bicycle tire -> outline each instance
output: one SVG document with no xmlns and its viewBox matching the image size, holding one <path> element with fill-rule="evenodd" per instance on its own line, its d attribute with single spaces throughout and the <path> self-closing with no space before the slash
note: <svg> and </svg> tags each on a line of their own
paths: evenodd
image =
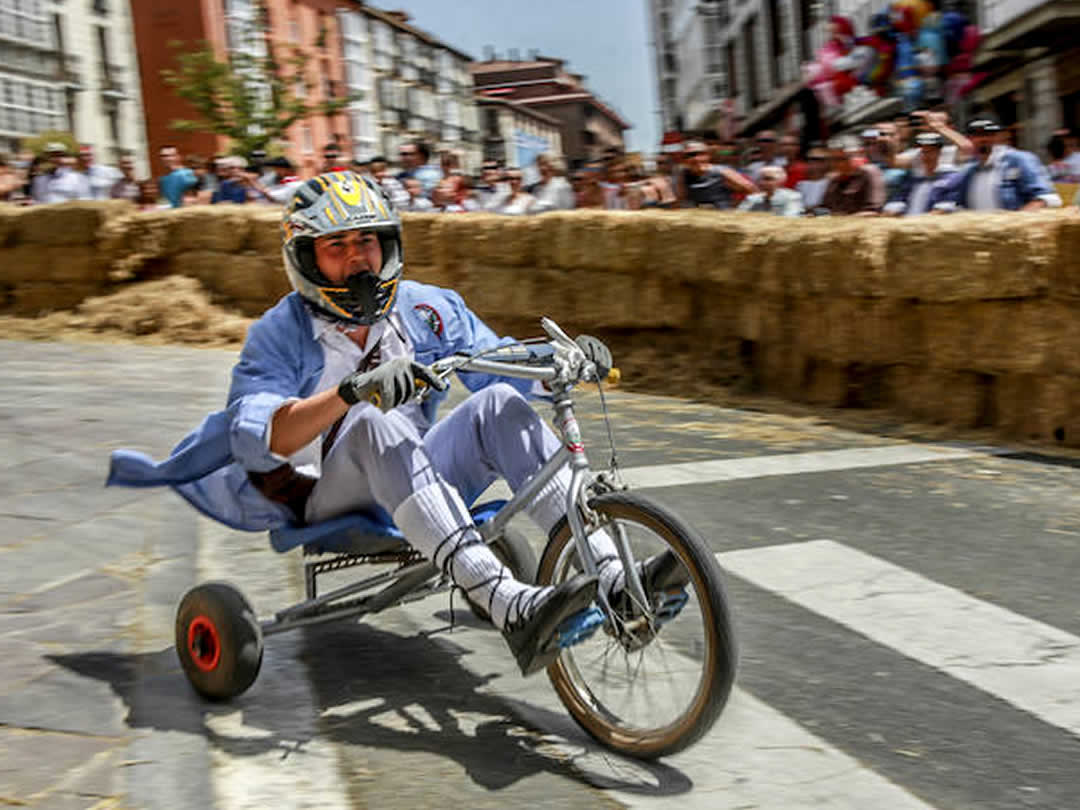
<svg viewBox="0 0 1080 810">
<path fill-rule="evenodd" d="M 597 700 L 588 689 L 575 682 L 567 658 L 574 648 L 563 652 L 548 668 L 549 679 L 563 704 L 582 728 L 600 743 L 618 752 L 641 759 L 652 759 L 673 754 L 693 744 L 711 729 L 725 706 L 733 686 L 737 667 L 737 652 L 730 611 L 719 565 L 703 539 L 671 511 L 640 494 L 631 492 L 615 492 L 599 495 L 588 502 L 589 508 L 603 519 L 635 523 L 651 531 L 678 556 L 690 573 L 691 585 L 700 607 L 706 651 L 701 680 L 687 711 L 672 722 L 656 729 L 622 725 L 601 706 L 593 706 Z M 540 585 L 553 584 L 564 548 L 573 542 L 568 521 L 564 520 L 554 530 L 540 561 L 537 580 Z"/>
</svg>

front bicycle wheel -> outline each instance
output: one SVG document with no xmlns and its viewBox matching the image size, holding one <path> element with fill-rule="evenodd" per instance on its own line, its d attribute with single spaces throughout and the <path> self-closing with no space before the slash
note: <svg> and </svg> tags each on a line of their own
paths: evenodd
<svg viewBox="0 0 1080 810">
<path fill-rule="evenodd" d="M 666 622 L 649 621 L 634 628 L 610 616 L 603 629 L 587 641 L 564 650 L 547 670 L 554 689 L 572 716 L 590 735 L 609 748 L 641 759 L 671 755 L 694 743 L 710 729 L 725 706 L 734 681 L 737 656 L 729 609 L 718 563 L 703 540 L 670 511 L 637 493 L 614 491 L 589 500 L 589 508 L 598 516 L 588 531 L 607 530 L 613 537 L 618 526 L 625 532 L 635 559 L 639 562 L 670 549 L 688 573 L 687 602 L 673 619 Z M 568 523 L 564 520 L 556 529 L 541 559 L 537 580 L 539 584 L 559 584 L 582 570 Z"/>
</svg>

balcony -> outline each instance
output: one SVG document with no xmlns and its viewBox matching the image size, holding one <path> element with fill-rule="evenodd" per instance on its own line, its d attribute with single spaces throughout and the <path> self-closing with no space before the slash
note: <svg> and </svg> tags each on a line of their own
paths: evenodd
<svg viewBox="0 0 1080 810">
<path fill-rule="evenodd" d="M 1001 0 L 984 5 L 984 23 L 981 27 L 986 33 L 979 51 L 979 62 L 985 63 L 983 56 L 999 51 L 1044 47 L 1067 47 L 1074 45 L 1080 35 L 1080 0 Z"/>
</svg>

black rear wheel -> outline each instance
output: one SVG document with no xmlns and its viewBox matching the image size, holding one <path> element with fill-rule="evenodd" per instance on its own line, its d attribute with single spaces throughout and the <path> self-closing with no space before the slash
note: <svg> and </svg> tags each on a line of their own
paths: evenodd
<svg viewBox="0 0 1080 810">
<path fill-rule="evenodd" d="M 175 641 L 177 653 L 187 678 L 198 693 L 209 700 L 226 700 L 247 691 L 258 675 L 263 655 L 263 640 L 260 626 L 250 605 L 240 591 L 227 583 L 211 582 L 194 587 L 183 597 L 177 611 L 175 630 Z"/>
<path fill-rule="evenodd" d="M 637 562 L 670 550 L 684 567 L 687 601 L 669 621 L 644 618 L 627 622 L 609 616 L 603 630 L 582 643 L 564 650 L 548 669 L 548 675 L 560 699 L 578 723 L 602 744 L 622 753 L 644 759 L 670 755 L 688 747 L 709 731 L 723 710 L 734 683 L 737 655 L 729 608 L 718 563 L 704 541 L 693 530 L 667 509 L 634 492 L 613 492 L 588 501 L 597 518 L 588 531 L 623 532 Z M 555 531 L 541 558 L 537 581 L 541 585 L 562 583 L 582 570 L 568 523 L 564 521 Z"/>
</svg>

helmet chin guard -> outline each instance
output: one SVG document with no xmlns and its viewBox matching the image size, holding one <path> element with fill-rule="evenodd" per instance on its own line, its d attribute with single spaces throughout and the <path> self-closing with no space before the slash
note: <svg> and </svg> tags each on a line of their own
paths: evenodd
<svg viewBox="0 0 1080 810">
<path fill-rule="evenodd" d="M 377 184 L 350 171 L 342 171 L 319 175 L 300 186 L 286 206 L 283 217 L 283 256 L 286 272 L 293 287 L 309 304 L 328 317 L 357 325 L 371 325 L 385 317 L 392 309 L 403 267 L 400 219 L 391 202 Z M 319 269 L 315 260 L 314 241 L 319 237 L 348 231 L 373 231 L 379 239 L 383 258 L 382 266 L 377 273 L 363 273 L 349 277 L 343 285 L 332 283 Z"/>
</svg>

